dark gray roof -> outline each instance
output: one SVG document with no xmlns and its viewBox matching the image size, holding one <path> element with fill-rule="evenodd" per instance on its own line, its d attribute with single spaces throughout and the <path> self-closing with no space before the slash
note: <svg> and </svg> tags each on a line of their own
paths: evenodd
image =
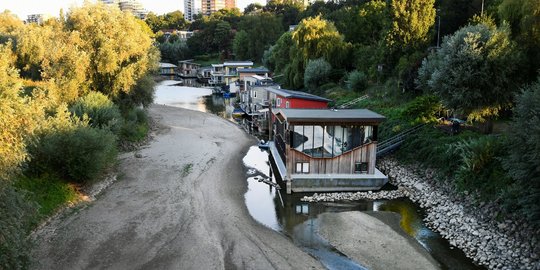
<svg viewBox="0 0 540 270">
<path fill-rule="evenodd" d="M 268 69 L 264 68 L 239 68 L 238 71 L 240 73 L 268 73 L 269 71 Z"/>
<path fill-rule="evenodd" d="M 271 92 L 286 98 L 296 98 L 309 100 L 322 101 L 329 102 L 332 100 L 318 96 L 304 92 L 291 90 L 283 89 L 271 88 L 267 88 L 267 91 Z"/>
<path fill-rule="evenodd" d="M 301 122 L 310 123 L 324 122 L 341 123 L 353 123 L 370 122 L 378 123 L 384 121 L 385 117 L 367 109 L 342 109 L 338 110 L 334 109 L 277 109 L 275 115 L 279 114 L 286 120 L 289 122 L 303 123 Z"/>
</svg>

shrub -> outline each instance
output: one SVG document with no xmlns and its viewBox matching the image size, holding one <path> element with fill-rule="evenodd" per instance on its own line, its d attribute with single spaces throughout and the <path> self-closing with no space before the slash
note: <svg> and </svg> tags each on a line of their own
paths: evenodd
<svg viewBox="0 0 540 270">
<path fill-rule="evenodd" d="M 321 58 L 317 59 L 308 61 L 304 74 L 304 87 L 308 88 L 308 92 L 314 92 L 322 85 L 328 82 L 329 78 L 332 68 L 328 62 Z"/>
<path fill-rule="evenodd" d="M 42 135 L 38 143 L 32 147 L 30 151 L 33 157 L 31 161 L 30 168 L 39 173 L 50 172 L 56 172 L 62 176 L 77 182 L 85 182 L 93 179 L 101 173 L 108 165 L 114 161 L 116 154 L 116 136 L 108 130 L 82 126 L 71 130 L 55 132 Z"/>
<path fill-rule="evenodd" d="M 139 79 L 129 94 L 125 93 L 121 94 L 119 98 L 116 102 L 120 105 L 122 110 L 125 111 L 137 106 L 142 106 L 146 108 L 153 103 L 154 99 L 155 86 L 155 82 L 150 73 L 143 77 Z"/>
<path fill-rule="evenodd" d="M 430 95 L 426 95 L 424 96 L 420 96 L 414 99 L 412 102 L 408 103 L 406 108 L 402 113 L 402 118 L 410 119 L 413 124 L 432 122 L 436 121 L 439 116 L 443 110 L 443 107 L 440 101 L 436 96 Z"/>
<path fill-rule="evenodd" d="M 111 130 L 113 133 L 118 134 L 122 124 L 122 119 L 119 108 L 103 94 L 98 92 L 90 92 L 89 94 L 79 99 L 70 109 L 71 112 L 82 119 L 86 114 L 89 118 L 89 125 L 96 128 L 102 128 Z"/>
<path fill-rule="evenodd" d="M 124 124 L 122 128 L 121 135 L 122 140 L 131 141 L 133 142 L 140 141 L 145 138 L 147 133 L 149 129 L 148 122 L 148 118 L 145 111 L 140 109 L 133 109 L 128 111 L 125 116 L 125 120 Z"/>
<path fill-rule="evenodd" d="M 525 88 L 521 94 L 517 96 L 516 106 L 514 110 L 515 115 L 511 125 L 508 142 L 509 146 L 508 156 L 505 161 L 504 165 L 508 171 L 508 176 L 513 178 L 516 182 L 516 185 L 524 188 L 515 199 L 515 204 L 519 205 L 519 213 L 526 217 L 540 229 L 540 171 L 539 167 L 540 161 L 540 105 L 540 77 L 537 82 Z"/>
<path fill-rule="evenodd" d="M 456 185 L 460 190 L 465 190 L 478 191 L 482 198 L 492 200 L 500 197 L 511 182 L 511 180 L 506 176 L 501 164 L 500 159 L 503 155 L 505 150 L 504 145 L 504 140 L 499 137 L 489 136 L 482 136 L 482 137 L 460 141 L 449 146 L 448 150 L 451 156 L 455 156 L 459 157 L 459 162 L 455 168 L 455 172 L 454 176 Z"/>
<path fill-rule="evenodd" d="M 349 74 L 347 80 L 347 85 L 348 89 L 354 91 L 361 92 L 366 90 L 368 85 L 368 79 L 364 72 L 354 70 L 350 73 Z"/>
<path fill-rule="evenodd" d="M 17 191 L 13 186 L 0 182 L 0 269 L 24 269 L 28 268 L 30 260 L 29 253 L 30 247 L 30 243 L 27 237 L 32 222 L 36 212 L 35 206 L 26 201 L 22 193 Z"/>
</svg>

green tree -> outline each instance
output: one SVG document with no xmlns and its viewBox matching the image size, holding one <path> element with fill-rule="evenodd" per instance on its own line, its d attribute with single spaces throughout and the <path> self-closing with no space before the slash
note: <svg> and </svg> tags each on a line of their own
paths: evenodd
<svg viewBox="0 0 540 270">
<path fill-rule="evenodd" d="M 263 6 L 261 4 L 257 3 L 250 3 L 244 10 L 244 15 L 253 14 L 255 14 L 261 12 L 263 10 Z"/>
<path fill-rule="evenodd" d="M 90 90 L 99 91 L 113 98 L 123 92 L 129 93 L 137 80 L 146 74 L 148 70 L 156 67 L 158 56 L 152 53 L 152 40 L 134 17 L 117 9 L 107 7 L 103 5 L 95 5 L 87 4 L 82 7 L 72 9 L 67 18 L 67 30 L 79 33 L 82 41 L 81 49 L 89 55 L 90 63 L 87 73 L 90 83 Z"/>
<path fill-rule="evenodd" d="M 329 78 L 332 67 L 328 62 L 321 58 L 317 59 L 309 60 L 306 67 L 304 74 L 304 85 L 307 89 L 307 91 L 312 93 L 317 92 L 318 88 L 329 81 Z"/>
<path fill-rule="evenodd" d="M 391 5 L 392 26 L 386 38 L 386 41 L 388 45 L 392 50 L 400 52 L 409 52 L 423 47 L 429 39 L 429 31 L 435 21 L 435 10 L 434 6 L 435 0 L 392 0 Z"/>
<path fill-rule="evenodd" d="M 510 104 L 516 86 L 515 75 L 520 58 L 515 49 L 514 43 L 510 41 L 508 28 L 503 27 L 499 29 L 482 24 L 466 26 L 445 39 L 440 50 L 423 61 L 422 66 L 419 71 L 418 85 L 425 88 L 424 91 L 436 94 L 447 108 L 454 110 L 467 116 L 470 121 L 475 120 L 482 121 L 497 116 L 500 110 Z"/>
<path fill-rule="evenodd" d="M 323 58 L 335 67 L 339 67 L 343 66 L 346 57 L 347 45 L 343 40 L 343 38 L 337 30 L 334 24 L 321 18 L 320 16 L 312 18 L 304 19 L 293 33 L 292 37 L 305 64 L 310 59 Z"/>
<path fill-rule="evenodd" d="M 270 45 L 275 43 L 276 41 L 283 33 L 280 20 L 275 16 L 269 13 L 265 12 L 257 14 L 244 16 L 239 24 L 239 30 L 247 34 L 246 50 L 246 54 L 244 58 L 236 56 L 239 59 L 251 59 L 257 61 L 261 60 L 264 52 Z M 264 36 L 260 34 L 264 32 Z"/>
<path fill-rule="evenodd" d="M 515 203 L 520 206 L 517 211 L 538 227 L 540 227 L 540 172 L 537 165 L 540 164 L 540 157 L 538 154 L 540 151 L 540 105 L 540 77 L 536 82 L 529 86 L 525 87 L 521 93 L 517 96 L 516 103 L 514 110 L 514 118 L 509 131 L 508 149 L 509 153 L 506 162 L 502 162 L 508 172 L 508 176 L 515 180 L 515 184 L 519 191 L 515 199 Z"/>
<path fill-rule="evenodd" d="M 526 55 L 525 73 L 528 77 L 529 80 L 533 80 L 537 75 L 537 73 L 540 69 L 540 4 L 538 0 L 503 0 L 499 7 L 499 16 L 504 20 L 509 22 L 512 29 L 512 33 L 520 46 Z"/>
<path fill-rule="evenodd" d="M 232 39 L 233 37 L 231 26 L 228 22 L 224 21 L 219 21 L 216 25 L 215 31 L 214 33 L 212 42 L 214 47 L 217 48 L 218 52 L 222 53 L 222 52 L 226 54 L 227 55 L 231 48 Z"/>
<path fill-rule="evenodd" d="M 353 91 L 360 92 L 364 91 L 367 87 L 368 85 L 368 81 L 367 76 L 363 72 L 355 70 L 350 73 L 349 74 L 347 80 L 347 85 L 348 89 Z"/>
<path fill-rule="evenodd" d="M 238 32 L 237 32 L 234 39 L 233 44 L 233 50 L 236 57 L 236 59 L 249 59 L 249 38 L 247 33 L 243 30 L 242 30 Z"/>
</svg>

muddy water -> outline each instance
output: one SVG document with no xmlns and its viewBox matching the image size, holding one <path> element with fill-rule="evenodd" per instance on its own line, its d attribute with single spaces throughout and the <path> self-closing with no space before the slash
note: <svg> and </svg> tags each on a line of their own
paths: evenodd
<svg viewBox="0 0 540 270">
<path fill-rule="evenodd" d="M 361 262 L 354 262 L 345 256 L 330 245 L 316 233 L 318 224 L 318 215 L 325 212 L 362 211 L 389 211 L 398 213 L 402 216 L 400 224 L 402 229 L 409 235 L 418 241 L 441 265 L 443 269 L 484 269 L 475 265 L 458 249 L 453 248 L 438 234 L 426 227 L 422 221 L 424 214 L 420 208 L 408 199 L 322 203 L 307 203 L 300 200 L 305 194 L 286 195 L 259 180 L 263 179 L 274 179 L 270 172 L 267 153 L 253 146 L 242 160 L 246 167 L 246 176 L 248 183 L 248 190 L 245 195 L 246 205 L 252 217 L 262 224 L 291 238 L 294 243 L 319 260 L 329 269 L 364 269 Z M 163 81 L 156 88 L 156 103 L 180 107 L 215 114 L 230 120 L 233 107 L 231 100 L 212 94 L 210 89 L 188 87 L 182 86 L 173 86 L 176 81 Z"/>
</svg>

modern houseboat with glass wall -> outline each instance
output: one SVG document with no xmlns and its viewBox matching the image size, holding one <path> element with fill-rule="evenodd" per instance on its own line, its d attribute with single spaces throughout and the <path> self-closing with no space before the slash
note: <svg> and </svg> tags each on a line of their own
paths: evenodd
<svg viewBox="0 0 540 270">
<path fill-rule="evenodd" d="M 342 110 L 324 109 L 274 109 L 273 114 L 273 128 L 270 145 L 270 154 L 274 172 L 286 187 L 287 193 L 296 192 L 358 191 L 363 190 L 377 190 L 387 183 L 388 178 L 375 167 L 376 159 L 378 126 L 386 117 L 366 109 L 346 109 Z"/>
</svg>

